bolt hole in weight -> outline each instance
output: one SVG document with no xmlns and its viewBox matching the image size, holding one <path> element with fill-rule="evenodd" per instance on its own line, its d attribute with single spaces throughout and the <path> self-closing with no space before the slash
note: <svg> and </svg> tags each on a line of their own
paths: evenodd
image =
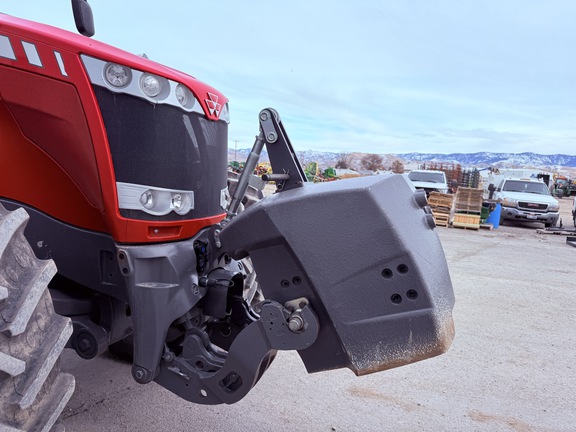
<svg viewBox="0 0 576 432">
<path fill-rule="evenodd" d="M 418 292 L 415 290 L 408 290 L 406 293 L 406 297 L 411 300 L 413 300 L 417 299 L 418 295 Z"/>
<path fill-rule="evenodd" d="M 382 271 L 382 275 L 385 279 L 389 279 L 393 277 L 393 271 L 391 269 L 387 268 L 386 268 Z"/>
</svg>

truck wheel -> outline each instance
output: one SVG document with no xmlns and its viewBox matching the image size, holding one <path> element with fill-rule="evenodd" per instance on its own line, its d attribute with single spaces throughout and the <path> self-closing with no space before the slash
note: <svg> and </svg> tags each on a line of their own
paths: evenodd
<svg viewBox="0 0 576 432">
<path fill-rule="evenodd" d="M 72 332 L 72 325 L 70 320 L 55 313 L 47 284 L 57 272 L 53 260 L 38 260 L 23 234 L 29 217 L 22 208 L 9 212 L 0 204 L 0 431 L 49 431 L 56 423 L 73 392 L 75 383 L 73 376 L 60 371 L 59 358 Z"/>
</svg>

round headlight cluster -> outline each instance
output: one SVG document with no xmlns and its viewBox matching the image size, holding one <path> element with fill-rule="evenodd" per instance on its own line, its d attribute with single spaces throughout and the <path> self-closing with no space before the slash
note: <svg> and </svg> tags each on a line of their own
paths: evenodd
<svg viewBox="0 0 576 432">
<path fill-rule="evenodd" d="M 112 91 L 131 95 L 142 98 L 154 103 L 171 105 L 190 112 L 205 113 L 196 95 L 184 84 L 153 73 L 143 71 L 112 62 L 108 62 L 85 55 L 81 55 L 83 61 L 91 82 L 97 85 L 104 86 Z"/>
</svg>

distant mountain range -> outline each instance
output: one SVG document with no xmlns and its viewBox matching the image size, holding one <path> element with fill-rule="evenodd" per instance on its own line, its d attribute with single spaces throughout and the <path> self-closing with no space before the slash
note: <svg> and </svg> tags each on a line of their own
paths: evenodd
<svg viewBox="0 0 576 432">
<path fill-rule="evenodd" d="M 476 167 L 481 168 L 489 167 L 506 168 L 532 168 L 545 169 L 549 171 L 556 171 L 562 168 L 576 168 L 576 155 L 557 154 L 546 155 L 529 152 L 519 153 L 507 153 L 480 152 L 476 153 L 452 153 L 448 154 L 432 153 L 378 154 L 383 158 L 384 166 L 389 166 L 394 160 L 399 160 L 403 163 L 412 165 L 427 162 L 438 162 L 459 164 L 466 168 Z M 351 161 L 352 167 L 358 167 L 363 156 L 367 154 L 358 152 L 351 153 L 339 152 L 321 152 L 309 150 L 295 152 L 302 163 L 316 162 L 322 167 L 334 166 L 341 159 L 345 156 Z M 233 149 L 228 152 L 229 160 L 245 161 L 251 149 Z M 267 155 L 265 149 L 260 160 L 267 161 Z"/>
<path fill-rule="evenodd" d="M 433 161 L 438 162 L 454 162 L 469 167 L 475 166 L 518 167 L 554 168 L 565 167 L 576 167 L 576 156 L 563 154 L 544 155 L 529 152 L 519 153 L 503 153 L 480 152 L 471 154 L 461 153 L 442 154 L 432 153 L 414 153 L 398 154 L 397 156 L 404 161 L 417 162 Z"/>
</svg>

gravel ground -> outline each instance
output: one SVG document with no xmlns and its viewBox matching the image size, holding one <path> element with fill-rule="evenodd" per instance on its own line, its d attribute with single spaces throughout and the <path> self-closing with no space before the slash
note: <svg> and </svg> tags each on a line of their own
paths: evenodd
<svg viewBox="0 0 576 432">
<path fill-rule="evenodd" d="M 575 248 L 567 245 L 565 235 L 538 234 L 535 228 L 543 225 L 505 224 L 494 230 L 468 230 L 453 228 L 437 228 L 446 254 L 456 295 L 455 317 L 456 337 L 450 350 L 444 355 L 408 366 L 358 378 L 346 370 L 308 375 L 296 353 L 282 352 L 256 387 L 244 400 L 232 406 L 201 406 L 187 403 L 155 384 L 141 386 L 131 380 L 129 365 L 116 362 L 106 356 L 84 362 L 70 352 L 66 353 L 63 366 L 77 376 L 77 390 L 62 417 L 68 431 L 193 431 L 328 431 L 576 431 L 576 317 Z M 572 199 L 561 199 L 564 224 L 571 224 L 570 207 Z"/>
</svg>

